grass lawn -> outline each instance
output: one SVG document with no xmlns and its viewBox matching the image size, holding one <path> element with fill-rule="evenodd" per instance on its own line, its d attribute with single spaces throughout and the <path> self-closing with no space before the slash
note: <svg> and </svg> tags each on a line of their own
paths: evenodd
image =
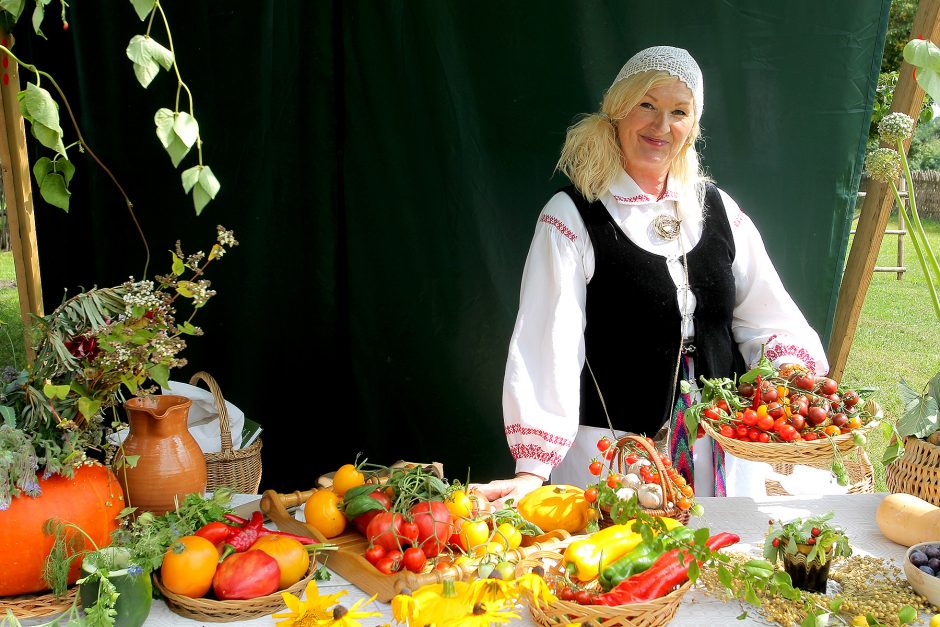
<svg viewBox="0 0 940 627">
<path fill-rule="evenodd" d="M 897 390 L 898 382 L 902 377 L 915 389 L 922 389 L 929 379 L 940 370 L 940 326 L 933 308 L 925 279 L 909 237 L 905 237 L 905 264 L 908 269 L 900 282 L 895 273 L 875 272 L 870 285 L 847 363 L 843 380 L 847 385 L 876 387 L 875 399 L 882 404 L 887 419 L 895 422 L 903 409 Z M 875 491 L 887 491 L 880 459 L 886 443 L 879 433 L 872 433 L 868 447 L 876 476 Z M 881 247 L 877 266 L 897 266 L 897 235 L 885 235 Z M 924 226 L 935 252 L 940 254 L 940 223 L 924 219 Z M 887 228 L 896 230 L 897 222 L 893 217 Z"/>
<path fill-rule="evenodd" d="M 16 285 L 10 288 L 0 289 L 0 366 L 13 365 L 20 367 L 25 366 L 24 353 L 23 328 L 19 310 L 19 303 Z M 0 281 L 9 282 L 15 281 L 15 272 L 11 252 L 2 252 L 0 256 Z"/>
</svg>

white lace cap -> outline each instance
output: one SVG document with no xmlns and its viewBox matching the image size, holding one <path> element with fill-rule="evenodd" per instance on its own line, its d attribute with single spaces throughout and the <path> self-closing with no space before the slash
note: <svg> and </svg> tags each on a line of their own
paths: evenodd
<svg viewBox="0 0 940 627">
<path fill-rule="evenodd" d="M 622 68 L 613 82 L 612 86 L 621 80 L 638 73 L 648 71 L 665 71 L 675 76 L 687 85 L 693 94 L 696 116 L 696 121 L 701 118 L 704 105 L 703 96 L 703 78 L 702 73 L 696 61 L 687 50 L 668 46 L 653 46 L 640 51 L 628 60 Z"/>
</svg>

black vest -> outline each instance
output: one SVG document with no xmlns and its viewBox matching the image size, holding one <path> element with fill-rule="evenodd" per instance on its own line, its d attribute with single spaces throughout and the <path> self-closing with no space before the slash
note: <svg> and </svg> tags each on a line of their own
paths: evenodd
<svg viewBox="0 0 940 627">
<path fill-rule="evenodd" d="M 644 250 L 626 236 L 600 201 L 589 203 L 572 185 L 563 190 L 572 198 L 586 226 L 595 253 L 595 271 L 587 287 L 586 308 L 585 351 L 597 384 L 586 366 L 581 377 L 581 424 L 606 428 L 608 424 L 597 389 L 599 385 L 614 428 L 653 436 L 670 417 L 674 375 L 680 344 L 680 316 L 676 286 L 669 273 L 665 257 Z M 732 271 L 735 247 L 726 212 L 716 187 L 708 184 L 705 199 L 705 221 L 701 239 L 687 255 L 689 282 L 696 301 L 693 319 L 695 328 L 694 357 L 696 377 L 733 377 L 746 371 L 744 360 L 732 335 L 731 326 L 735 301 L 735 283 Z"/>
</svg>

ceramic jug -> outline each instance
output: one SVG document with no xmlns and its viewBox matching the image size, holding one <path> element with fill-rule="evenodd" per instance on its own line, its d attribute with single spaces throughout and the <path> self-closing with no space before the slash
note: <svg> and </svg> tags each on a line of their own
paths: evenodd
<svg viewBox="0 0 940 627">
<path fill-rule="evenodd" d="M 175 395 L 154 395 L 145 397 L 135 397 L 124 403 L 130 426 L 129 433 L 115 458 L 114 471 L 125 493 L 127 506 L 137 507 L 137 513 L 148 511 L 158 515 L 174 509 L 177 501 L 181 502 L 186 495 L 192 493 L 204 494 L 207 484 L 207 468 L 203 452 L 188 430 L 188 414 L 192 401 L 187 397 Z M 139 455 L 134 466 L 121 461 Z"/>
</svg>

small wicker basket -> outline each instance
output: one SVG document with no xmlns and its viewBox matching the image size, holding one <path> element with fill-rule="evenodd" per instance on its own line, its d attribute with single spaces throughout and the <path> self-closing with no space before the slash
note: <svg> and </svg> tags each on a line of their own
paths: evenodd
<svg viewBox="0 0 940 627">
<path fill-rule="evenodd" d="M 16 618 L 21 620 L 57 616 L 68 610 L 73 604 L 79 586 L 75 585 L 70 587 L 64 597 L 56 597 L 52 592 L 0 597 L 0 615 L 4 615 L 10 610 Z"/>
<path fill-rule="evenodd" d="M 655 509 L 643 509 L 644 513 L 653 516 L 663 516 L 673 518 L 684 524 L 688 522 L 690 515 L 690 509 L 683 510 L 675 506 L 681 495 L 669 477 L 660 457 L 654 446 L 644 437 L 627 433 L 616 442 L 616 451 L 608 466 L 612 472 L 615 468 L 621 475 L 625 474 L 628 466 L 625 459 L 630 453 L 631 447 L 641 449 L 649 460 L 656 468 L 660 486 L 663 492 L 663 501 L 664 507 Z M 605 527 L 613 523 L 606 513 L 599 522 L 599 526 Z M 674 503 L 673 507 L 667 507 L 668 503 Z"/>
<path fill-rule="evenodd" d="M 219 413 L 221 440 L 221 452 L 204 453 L 207 466 L 207 490 L 211 491 L 220 487 L 228 487 L 236 493 L 257 494 L 260 484 L 262 469 L 261 451 L 262 445 L 260 437 L 246 448 L 234 450 L 226 404 L 216 380 L 206 372 L 200 370 L 191 377 L 190 384 L 195 385 L 200 381 L 205 382 L 213 396 Z"/>
<path fill-rule="evenodd" d="M 940 506 L 940 448 L 924 440 L 913 437 L 907 437 L 904 443 L 905 451 L 902 457 L 886 468 L 886 481 L 888 489 L 894 493 L 906 493 L 920 498 L 935 505 Z"/>
<path fill-rule="evenodd" d="M 549 604 L 535 599 L 529 594 L 526 603 L 535 622 L 544 627 L 572 624 L 596 624 L 608 627 L 657 627 L 667 624 L 674 617 L 684 595 L 693 585 L 687 580 L 683 585 L 661 598 L 646 602 L 625 604 L 619 606 L 583 605 L 559 599 Z M 538 565 L 545 569 L 547 580 L 555 574 L 562 579 L 561 569 L 562 555 L 552 551 L 540 551 L 534 553 L 517 563 L 516 575 L 520 576 Z"/>
<path fill-rule="evenodd" d="M 286 589 L 253 599 L 243 600 L 230 600 L 222 601 L 210 598 L 192 598 L 176 594 L 166 589 L 161 580 L 158 572 L 154 572 L 152 576 L 154 584 L 163 597 L 168 608 L 178 615 L 195 620 L 210 622 L 234 622 L 267 616 L 286 607 L 281 592 L 287 592 L 300 597 L 319 566 L 319 562 L 312 558 L 306 574 L 302 579 Z"/>
</svg>

